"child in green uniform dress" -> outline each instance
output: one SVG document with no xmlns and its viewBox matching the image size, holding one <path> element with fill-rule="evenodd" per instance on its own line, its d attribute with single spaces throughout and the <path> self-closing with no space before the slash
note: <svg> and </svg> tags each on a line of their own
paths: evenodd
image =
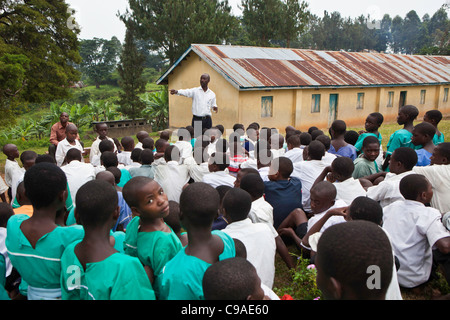
<svg viewBox="0 0 450 320">
<path fill-rule="evenodd" d="M 134 300 L 155 299 L 155 295 L 149 280 L 142 265 L 138 259 L 119 252 L 111 245 L 110 231 L 119 216 L 118 195 L 114 188 L 104 180 L 92 180 L 83 185 L 77 193 L 75 214 L 76 218 L 84 227 L 85 235 L 83 239 L 74 242 L 67 247 L 61 258 L 61 287 L 63 300 Z"/>
<path fill-rule="evenodd" d="M 161 299 L 174 300 L 204 300 L 202 284 L 203 276 L 205 272 L 213 263 L 229 258 L 240 256 L 246 258 L 246 253 L 245 248 L 241 242 L 232 238 L 223 232 L 218 230 L 211 231 L 212 224 L 220 205 L 220 197 L 217 191 L 211 186 L 202 182 L 198 182 L 190 185 L 183 190 L 180 199 L 181 222 L 183 226 L 187 231 L 188 237 L 188 245 L 184 248 L 170 261 L 165 265 L 162 277 L 162 284 Z"/>
<path fill-rule="evenodd" d="M 123 196 L 133 212 L 134 219 L 127 226 L 124 244 L 124 249 L 125 253 L 139 258 L 147 273 L 155 291 L 156 297 L 159 297 L 160 286 L 160 275 L 165 264 L 177 254 L 182 248 L 181 241 L 173 230 L 164 222 L 164 218 L 169 214 L 169 202 L 166 194 L 159 184 L 154 180 L 147 177 L 139 176 L 131 179 L 123 188 Z"/>
<path fill-rule="evenodd" d="M 368 136 L 363 140 L 362 153 L 358 158 L 354 160 L 355 167 L 352 176 L 357 179 L 371 175 L 379 172 L 380 171 L 375 160 L 376 160 L 379 154 L 380 150 L 380 145 L 378 139 L 374 136 Z"/>
<path fill-rule="evenodd" d="M 407 105 L 400 108 L 398 113 L 397 122 L 399 125 L 403 125 L 403 128 L 396 131 L 390 136 L 387 146 L 386 156 L 383 165 L 383 170 L 388 170 L 389 160 L 392 154 L 397 148 L 402 147 L 410 147 L 414 149 L 419 149 L 420 146 L 415 147 L 411 141 L 412 133 L 414 126 L 414 121 L 419 114 L 417 107 L 411 105 Z"/>
<path fill-rule="evenodd" d="M 56 213 L 64 207 L 67 195 L 67 180 L 64 172 L 54 164 L 48 163 L 38 163 L 27 170 L 24 177 L 25 192 L 33 207 L 33 215 L 15 215 L 8 220 L 6 244 L 11 262 L 22 277 L 22 282 L 28 283 L 27 295 L 29 300 L 42 299 L 61 299 L 60 283 L 61 265 L 60 259 L 65 248 L 74 241 L 81 239 L 84 235 L 84 229 L 80 226 L 61 227 L 56 224 Z"/>
</svg>

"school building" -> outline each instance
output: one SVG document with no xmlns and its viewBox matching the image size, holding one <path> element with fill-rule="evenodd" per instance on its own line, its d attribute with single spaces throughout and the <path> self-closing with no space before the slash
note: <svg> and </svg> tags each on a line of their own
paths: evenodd
<svg viewBox="0 0 450 320">
<path fill-rule="evenodd" d="M 450 56 L 417 56 L 366 52 L 324 51 L 301 49 L 251 47 L 242 46 L 193 44 L 167 71 L 156 83 L 167 84 L 170 89 L 186 89 L 200 86 L 200 75 L 207 72 L 211 77 L 209 88 L 215 92 L 220 113 L 212 115 L 213 125 L 222 124 L 226 129 L 231 128 L 236 123 L 241 123 L 245 126 L 255 121 L 264 126 L 277 128 L 283 131 L 288 124 L 305 131 L 312 125 L 322 128 L 328 128 L 335 119 L 345 120 L 348 126 L 363 126 L 366 116 L 373 111 L 383 113 L 386 122 L 396 121 L 399 105 L 415 105 L 420 111 L 420 118 L 427 110 L 438 109 L 445 115 L 450 115 L 449 89 L 450 85 Z M 170 127 L 177 128 L 190 124 L 192 118 L 191 99 L 174 95 L 169 97 L 169 115 Z"/>
</svg>

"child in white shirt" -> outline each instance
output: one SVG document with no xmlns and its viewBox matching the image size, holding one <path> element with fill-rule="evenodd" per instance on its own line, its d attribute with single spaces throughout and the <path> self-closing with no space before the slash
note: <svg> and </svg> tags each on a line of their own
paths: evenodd
<svg viewBox="0 0 450 320">
<path fill-rule="evenodd" d="M 448 255 L 450 251 L 450 233 L 444 226 L 441 220 L 441 214 L 438 210 L 424 205 L 430 202 L 433 195 L 433 190 L 430 182 L 423 175 L 417 174 L 412 174 L 403 178 L 400 182 L 400 192 L 406 200 L 399 200 L 384 208 L 383 227 L 390 236 L 395 254 L 399 261 L 400 265 L 398 272 L 398 278 L 400 286 L 408 288 L 414 288 L 428 281 L 431 273 L 433 258 L 432 250 L 435 248 L 444 255 Z"/>
<path fill-rule="evenodd" d="M 235 177 L 231 176 L 228 172 L 229 161 L 229 157 L 224 153 L 216 152 L 211 155 L 208 163 L 209 171 L 210 173 L 203 176 L 203 182 L 209 184 L 215 188 L 221 185 L 226 185 L 234 187 L 234 183 L 236 179 Z"/>
</svg>

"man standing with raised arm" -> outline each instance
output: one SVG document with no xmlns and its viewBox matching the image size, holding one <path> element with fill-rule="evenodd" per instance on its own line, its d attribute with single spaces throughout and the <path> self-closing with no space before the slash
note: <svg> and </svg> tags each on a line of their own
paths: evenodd
<svg viewBox="0 0 450 320">
<path fill-rule="evenodd" d="M 202 131 L 198 132 L 197 131 L 198 126 L 201 122 L 201 129 L 209 129 L 212 127 L 211 110 L 217 113 L 218 109 L 216 102 L 216 96 L 214 92 L 207 87 L 210 81 L 210 76 L 207 74 L 203 74 L 200 79 L 200 87 L 190 89 L 178 90 L 171 89 L 170 92 L 173 95 L 178 95 L 187 97 L 192 98 L 192 111 L 193 115 L 192 124 L 196 131 L 196 135 L 202 133 Z"/>
</svg>

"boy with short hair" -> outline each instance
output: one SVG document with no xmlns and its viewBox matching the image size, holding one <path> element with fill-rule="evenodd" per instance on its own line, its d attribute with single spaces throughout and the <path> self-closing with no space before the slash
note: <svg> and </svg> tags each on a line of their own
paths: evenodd
<svg viewBox="0 0 450 320">
<path fill-rule="evenodd" d="M 384 118 L 382 114 L 378 112 L 375 112 L 368 115 L 365 122 L 365 130 L 359 131 L 359 136 L 357 140 L 354 145 L 359 154 L 362 150 L 362 145 L 365 138 L 366 137 L 371 135 L 377 137 L 380 143 L 380 153 L 377 159 L 377 165 L 381 168 L 383 160 L 383 156 L 382 137 L 381 132 L 380 134 L 379 129 L 383 122 Z"/>
<path fill-rule="evenodd" d="M 209 171 L 210 173 L 203 176 L 203 182 L 208 184 L 214 187 L 214 188 L 220 185 L 227 185 L 233 187 L 236 178 L 229 174 L 228 167 L 230 162 L 229 157 L 226 153 L 216 152 L 210 156 L 208 164 Z"/>
<path fill-rule="evenodd" d="M 418 124 L 413 128 L 411 141 L 415 147 L 421 147 L 420 149 L 416 149 L 417 157 L 418 155 L 418 160 L 416 166 L 426 166 L 430 165 L 430 159 L 433 153 L 435 146 L 433 142 L 433 138 L 436 131 L 435 127 L 431 124 L 426 122 L 421 122 L 423 123 Z"/>
<path fill-rule="evenodd" d="M 250 212 L 248 214 L 248 218 L 254 223 L 263 223 L 267 225 L 272 232 L 275 239 L 276 247 L 276 251 L 284 261 L 289 269 L 294 268 L 294 263 L 292 257 L 291 257 L 285 244 L 274 227 L 273 208 L 264 198 L 264 191 L 265 187 L 264 182 L 258 173 L 247 173 L 242 179 L 240 186 L 234 188 L 240 188 L 248 192 L 252 200 Z"/>
<path fill-rule="evenodd" d="M 223 260 L 212 264 L 205 272 L 202 282 L 202 284 L 205 300 L 269 300 L 261 286 L 261 280 L 255 268 L 247 259 L 236 257 Z"/>
<path fill-rule="evenodd" d="M 167 196 L 169 200 L 179 202 L 179 198 L 183 189 L 189 181 L 189 171 L 186 165 L 180 163 L 180 153 L 178 149 L 175 145 L 171 145 L 166 148 L 165 153 L 165 164 L 161 164 L 155 167 L 154 172 L 154 179 L 161 185 Z"/>
<path fill-rule="evenodd" d="M 293 165 L 291 160 L 285 157 L 280 157 L 273 160 L 270 169 L 268 177 L 269 177 L 269 181 L 264 182 L 265 186 L 265 199 L 273 208 L 274 229 L 277 229 L 285 218 L 294 210 L 298 208 L 302 208 L 302 184 L 299 178 L 291 176 L 293 169 Z"/>
<path fill-rule="evenodd" d="M 254 265 L 261 280 L 267 287 L 272 288 L 275 274 L 275 262 L 276 246 L 275 237 L 270 228 L 265 223 L 254 223 L 248 217 L 252 204 L 252 199 L 249 193 L 242 189 L 238 188 L 232 188 L 225 194 L 222 205 L 224 216 L 229 223 L 222 231 L 233 238 L 238 239 L 245 245 L 247 254 L 247 259 Z"/>
<path fill-rule="evenodd" d="M 101 141 L 106 140 L 110 140 L 113 144 L 113 152 L 117 152 L 117 148 L 115 144 L 113 139 L 107 136 L 108 132 L 108 125 L 105 123 L 97 123 L 95 126 L 95 130 L 98 135 L 95 141 L 92 143 L 90 151 L 90 163 L 91 163 L 95 166 L 100 165 L 100 162 L 96 163 L 95 158 L 100 158 L 101 153 L 99 149 L 99 145 Z"/>
<path fill-rule="evenodd" d="M 340 199 L 344 201 L 349 206 L 355 198 L 359 196 L 366 196 L 366 191 L 361 183 L 359 179 L 354 179 L 352 176 L 354 169 L 354 164 L 350 157 L 338 157 L 332 162 L 331 166 L 326 167 L 316 180 L 315 184 L 326 179 L 334 184 L 337 190 L 337 194 L 336 199 Z"/>
<path fill-rule="evenodd" d="M 438 210 L 424 205 L 430 202 L 433 195 L 433 191 L 431 183 L 423 175 L 417 174 L 412 174 L 403 178 L 400 183 L 400 191 L 405 199 L 395 202 L 384 208 L 383 223 L 383 228 L 387 231 L 390 236 L 396 257 L 399 259 L 400 265 L 398 272 L 398 278 L 400 286 L 408 288 L 414 288 L 428 281 L 431 273 L 433 261 L 432 248 L 436 248 L 443 254 L 449 255 L 450 251 L 450 232 L 446 230 L 441 221 L 442 215 Z"/>
<path fill-rule="evenodd" d="M 392 250 L 387 235 L 374 223 L 367 221 L 350 221 L 342 224 L 335 225 L 327 229 L 319 239 L 315 262 L 317 270 L 317 285 L 327 300 L 384 300 L 392 278 L 393 265 Z M 368 272 L 372 266 L 376 266 L 380 269 L 379 287 L 374 288 L 368 285 Z"/>
<path fill-rule="evenodd" d="M 301 147 L 301 135 L 296 135 L 294 134 L 287 138 L 287 147 L 288 149 L 283 156 L 288 158 L 294 163 L 298 162 L 303 161 L 303 150 Z M 309 134 L 309 138 L 311 139 L 310 136 Z"/>
<path fill-rule="evenodd" d="M 170 300 L 204 300 L 202 281 L 205 271 L 215 262 L 238 256 L 246 258 L 246 253 L 245 248 L 240 241 L 232 238 L 223 232 L 216 230 L 211 232 L 211 227 L 219 208 L 220 200 L 218 192 L 211 186 L 203 182 L 199 182 L 191 184 L 184 189 L 180 199 L 181 222 L 188 235 L 188 245 L 184 248 L 171 260 L 166 264 L 162 276 L 162 290 L 160 298 Z"/>
<path fill-rule="evenodd" d="M 186 128 L 183 127 L 177 130 L 178 141 L 176 141 L 174 145 L 180 150 L 181 163 L 183 163 L 185 159 L 191 156 L 192 156 L 193 148 L 191 142 L 191 136 L 189 132 Z"/>
<path fill-rule="evenodd" d="M 443 214 L 450 211 L 450 197 L 448 196 L 450 193 L 450 186 L 448 182 L 450 181 L 450 142 L 445 142 L 438 145 L 434 150 L 433 154 L 430 159 L 430 166 L 424 167 L 414 167 L 412 170 L 416 173 L 424 175 L 431 183 L 433 187 L 434 193 L 433 197 L 431 201 L 431 206 L 439 210 Z"/>
<path fill-rule="evenodd" d="M 322 159 L 325 154 L 325 147 L 323 143 L 319 141 L 313 140 L 309 145 L 304 151 L 304 157 L 307 151 L 307 161 L 298 162 L 294 164 L 293 172 L 290 176 L 296 177 L 301 181 L 302 187 L 302 203 L 303 209 L 307 212 L 311 211 L 310 200 L 310 190 L 317 178 L 323 170 L 327 165 Z"/>
<path fill-rule="evenodd" d="M 78 128 L 73 124 L 68 124 L 66 127 L 66 138 L 58 143 L 56 150 L 55 155 L 56 162 L 59 167 L 66 163 L 65 158 L 67 153 L 69 149 L 74 148 L 78 149 L 84 155 L 84 149 L 78 139 L 77 141 L 78 132 Z"/>
<path fill-rule="evenodd" d="M 373 136 L 368 136 L 364 139 L 362 149 L 362 153 L 359 157 L 354 160 L 355 167 L 353 173 L 353 178 L 357 179 L 371 175 L 380 172 L 376 160 L 378 158 L 380 151 L 380 144 L 377 138 Z"/>
<path fill-rule="evenodd" d="M 119 164 L 126 166 L 130 165 L 132 162 L 131 157 L 131 153 L 134 149 L 135 144 L 134 139 L 130 136 L 126 136 L 121 139 L 121 144 L 124 148 L 122 152 L 118 153 L 117 157 L 118 157 Z"/>
<path fill-rule="evenodd" d="M 119 215 L 117 192 L 106 181 L 94 180 L 86 183 L 79 190 L 76 197 L 76 216 L 85 230 L 85 234 L 82 240 L 75 241 L 66 248 L 61 258 L 61 287 L 63 300 L 155 300 L 155 294 L 143 267 L 139 259 L 118 252 L 110 243 L 111 226 L 114 225 Z"/>
<path fill-rule="evenodd" d="M 417 162 L 417 153 L 412 148 L 406 147 L 398 147 L 393 153 L 389 162 L 389 171 L 386 175 L 383 181 L 376 185 L 372 186 L 367 189 L 367 197 L 368 197 L 378 202 L 383 208 L 392 203 L 398 200 L 402 200 L 404 199 L 399 190 L 399 184 L 402 178 L 415 172 L 412 171 Z"/>
</svg>

